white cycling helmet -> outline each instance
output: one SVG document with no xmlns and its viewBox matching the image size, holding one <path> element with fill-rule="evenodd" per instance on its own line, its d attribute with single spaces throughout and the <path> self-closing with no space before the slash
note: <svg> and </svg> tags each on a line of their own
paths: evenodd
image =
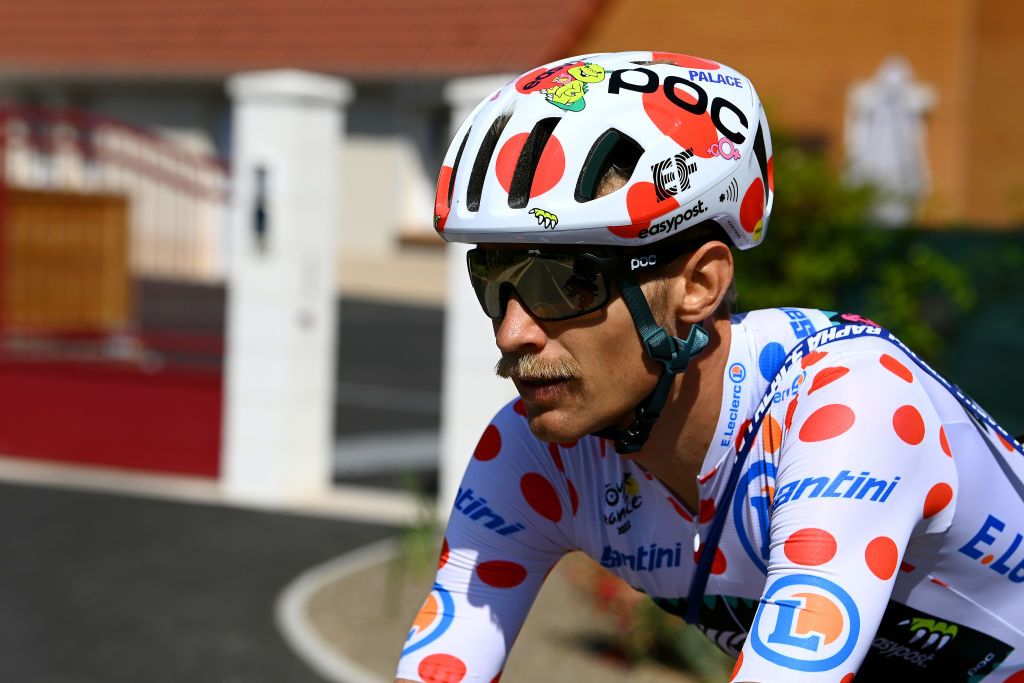
<svg viewBox="0 0 1024 683">
<path fill-rule="evenodd" d="M 685 340 L 673 336 L 656 322 L 634 272 L 659 267 L 674 258 L 673 249 L 695 248 L 692 243 L 720 233 L 742 250 L 762 241 L 773 201 L 772 154 L 767 121 L 753 85 L 736 71 L 711 61 L 673 53 L 631 52 L 581 56 L 539 67 L 510 82 L 476 107 L 454 138 L 442 166 L 435 201 L 434 227 L 446 241 L 528 245 L 528 249 L 477 248 L 467 255 L 471 281 L 486 315 L 496 319 L 504 315 L 507 298 L 514 294 L 538 320 L 562 320 L 591 312 L 608 302 L 613 282 L 630 312 L 646 354 L 663 367 L 655 388 L 634 409 L 634 420 L 627 428 L 606 427 L 595 434 L 614 440 L 620 454 L 642 449 L 666 402 L 673 381 L 710 342 L 702 325 L 693 323 Z M 612 168 L 624 183 L 611 191 L 604 181 Z"/>
<path fill-rule="evenodd" d="M 773 201 L 772 152 L 769 130 L 762 106 L 751 82 L 731 68 L 709 60 L 666 52 L 626 52 L 579 56 L 542 66 L 518 77 L 478 105 L 458 131 L 443 161 L 435 202 L 434 227 L 445 241 L 460 242 L 578 244 L 640 247 L 670 237 L 710 219 L 715 221 L 736 248 L 747 249 L 762 241 Z M 601 175 L 613 164 L 631 174 L 626 185 L 604 196 L 595 197 Z"/>
</svg>

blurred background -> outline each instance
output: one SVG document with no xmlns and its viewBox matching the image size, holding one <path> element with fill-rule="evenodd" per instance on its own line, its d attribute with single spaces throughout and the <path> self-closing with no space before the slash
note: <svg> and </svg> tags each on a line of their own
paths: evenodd
<svg viewBox="0 0 1024 683">
<path fill-rule="evenodd" d="M 775 141 L 776 205 L 765 246 L 738 256 L 740 309 L 792 305 L 857 311 L 888 326 L 990 411 L 1012 434 L 1024 431 L 1020 353 L 1024 350 L 1024 141 L 1015 132 L 1024 98 L 1016 83 L 1024 67 L 1024 5 L 994 0 L 719 3 L 647 0 L 364 2 L 349 1 L 111 0 L 0 2 L 0 470 L 8 538 L 22 550 L 22 563 L 0 571 L 1 594 L 38 582 L 1 632 L 45 631 L 56 621 L 91 629 L 86 613 L 125 587 L 117 571 L 94 568 L 94 593 L 53 591 L 53 581 L 68 581 L 66 555 L 149 553 L 156 595 L 121 602 L 120 627 L 181 601 L 175 587 L 189 561 L 199 576 L 248 575 L 246 533 L 265 550 L 280 533 L 292 553 L 251 590 L 268 592 L 304 567 L 408 527 L 436 504 L 443 518 L 454 484 L 490 414 L 513 393 L 487 376 L 496 357 L 460 268 L 431 227 L 436 174 L 453 130 L 475 104 L 524 70 L 569 55 L 644 48 L 699 55 L 732 65 L 751 79 L 767 107 Z M 55 652 L 27 639 L 10 672 L 35 680 L 123 680 L 139 675 L 95 653 L 82 661 L 80 633 Z M 238 673 L 237 662 L 262 649 L 242 627 L 252 616 L 239 617 L 236 641 L 167 647 L 179 670 L 167 680 L 264 680 L 267 668 Z M 155 560 L 177 541 L 174 561 Z M 138 641 L 139 661 L 153 655 Z"/>
</svg>

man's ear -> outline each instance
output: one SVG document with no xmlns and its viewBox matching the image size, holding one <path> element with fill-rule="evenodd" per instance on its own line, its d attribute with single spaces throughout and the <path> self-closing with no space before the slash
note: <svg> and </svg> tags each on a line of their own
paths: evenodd
<svg viewBox="0 0 1024 683">
<path fill-rule="evenodd" d="M 703 321 L 713 316 L 726 294 L 733 279 L 734 265 L 732 253 L 729 247 L 720 241 L 709 241 L 685 257 L 681 257 L 671 266 L 669 284 L 669 309 L 679 321 L 692 324 Z"/>
</svg>

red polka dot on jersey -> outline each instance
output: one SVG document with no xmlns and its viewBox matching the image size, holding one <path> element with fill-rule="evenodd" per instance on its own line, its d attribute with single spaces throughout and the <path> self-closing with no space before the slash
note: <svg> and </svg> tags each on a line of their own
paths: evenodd
<svg viewBox="0 0 1024 683">
<path fill-rule="evenodd" d="M 1024 683 L 1024 671 L 1018 671 L 1005 679 L 1004 683 Z"/>
<path fill-rule="evenodd" d="M 762 440 L 764 450 L 768 453 L 774 454 L 781 447 L 782 433 L 782 429 L 777 420 L 769 414 L 765 419 L 762 425 Z"/>
<path fill-rule="evenodd" d="M 682 68 L 708 70 L 718 70 L 721 65 L 705 59 L 683 54 L 667 52 L 652 52 L 652 61 L 659 62 L 670 62 L 674 65 Z"/>
<path fill-rule="evenodd" d="M 575 516 L 577 512 L 579 504 L 579 499 L 577 491 L 571 480 L 566 479 L 566 481 L 570 498 L 572 516 Z"/>
<path fill-rule="evenodd" d="M 561 180 L 565 170 L 565 155 L 561 143 L 553 134 L 546 144 L 537 165 L 530 191 L 530 197 L 535 198 L 545 193 L 551 189 Z"/>
<path fill-rule="evenodd" d="M 946 456 L 952 457 L 950 446 L 945 432 L 944 427 L 940 426 L 940 430 L 939 434 L 940 440 L 940 445 L 942 449 Z"/>
<path fill-rule="evenodd" d="M 717 575 L 724 574 L 727 568 L 727 564 L 726 559 L 720 548 L 716 548 L 714 557 L 711 568 L 711 574 Z M 702 554 L 704 550 L 704 546 L 703 543 L 694 554 L 694 559 L 695 563 L 699 563 Z"/>
<path fill-rule="evenodd" d="M 499 683 L 503 672 L 499 672 L 491 681 L 490 683 Z"/>
<path fill-rule="evenodd" d="M 849 373 L 849 369 L 841 366 L 833 366 L 835 367 L 824 368 L 816 374 L 806 395 L 810 395 L 831 383 L 841 378 Z"/>
<path fill-rule="evenodd" d="M 821 351 L 814 351 L 804 356 L 801 360 L 801 365 L 802 369 L 805 369 L 821 360 L 827 356 L 827 352 Z"/>
<path fill-rule="evenodd" d="M 640 231 L 648 227 L 652 219 L 679 208 L 679 203 L 672 195 L 659 202 L 654 184 L 647 182 L 637 182 L 627 189 L 626 200 L 627 210 L 630 217 L 631 224 L 627 226 L 609 226 L 609 231 L 620 237 L 633 239 L 637 237 Z"/>
<path fill-rule="evenodd" d="M 667 498 L 670 503 L 677 513 L 687 521 L 692 523 L 693 519 L 689 512 L 677 501 L 673 497 L 669 496 Z"/>
<path fill-rule="evenodd" d="M 840 683 L 853 683 L 855 676 L 855 674 L 851 672 L 846 674 L 840 681 Z"/>
<path fill-rule="evenodd" d="M 753 233 L 762 221 L 765 207 L 765 196 L 763 182 L 758 176 L 746 190 L 740 206 L 740 218 L 741 226 L 749 233 Z"/>
<path fill-rule="evenodd" d="M 434 217 L 434 225 L 435 229 L 438 233 L 443 232 L 450 209 L 448 202 L 448 194 L 452 178 L 453 168 L 449 166 L 443 166 L 440 173 L 435 198 Z"/>
<path fill-rule="evenodd" d="M 901 379 L 909 383 L 913 383 L 913 375 L 909 369 L 897 359 L 887 354 L 881 354 L 879 361 L 883 367 Z"/>
<path fill-rule="evenodd" d="M 520 488 L 525 500 L 534 511 L 553 522 L 559 522 L 562 516 L 562 508 L 555 488 L 545 477 L 537 473 L 530 472 L 522 476 L 520 483 Z"/>
<path fill-rule="evenodd" d="M 477 460 L 486 461 L 494 459 L 499 454 L 501 447 L 501 438 L 500 433 L 496 426 L 492 424 L 486 428 L 474 452 L 474 456 Z"/>
<path fill-rule="evenodd" d="M 896 410 L 892 419 L 893 428 L 900 439 L 910 445 L 918 445 L 923 441 L 925 433 L 925 427 L 923 419 L 917 408 L 911 405 L 904 405 Z"/>
<path fill-rule="evenodd" d="M 716 475 L 718 471 L 718 467 L 717 464 L 714 468 L 704 475 L 698 477 L 699 484 L 704 484 Z"/>
<path fill-rule="evenodd" d="M 439 558 L 438 569 L 443 568 L 447 564 L 449 555 L 449 546 L 446 537 L 443 540 L 441 552 Z"/>
<path fill-rule="evenodd" d="M 421 661 L 418 668 L 418 674 L 425 683 L 460 683 L 465 677 L 467 670 L 466 664 L 461 659 L 449 654 L 440 653 L 429 655 Z"/>
<path fill-rule="evenodd" d="M 525 404 L 523 400 L 519 399 L 513 404 L 513 408 L 514 412 L 524 417 L 527 415 Z"/>
<path fill-rule="evenodd" d="M 703 524 L 711 521 L 714 517 L 716 509 L 715 504 L 713 499 L 700 499 L 699 516 L 699 522 Z"/>
<path fill-rule="evenodd" d="M 529 136 L 529 133 L 523 132 L 510 137 L 502 146 L 497 155 L 495 163 L 495 171 L 498 181 L 507 194 L 510 190 L 513 175 L 523 147 Z"/>
<path fill-rule="evenodd" d="M 804 528 L 793 533 L 786 540 L 784 544 L 784 552 L 787 558 L 793 563 L 805 566 L 817 566 L 828 562 L 833 558 L 837 550 L 837 544 L 835 538 L 828 532 L 822 529 L 814 528 Z"/>
<path fill-rule="evenodd" d="M 559 452 L 557 444 L 553 443 L 548 443 L 548 450 L 557 469 L 564 474 L 565 471 L 563 462 Z"/>
<path fill-rule="evenodd" d="M 817 409 L 808 417 L 801 427 L 799 433 L 800 440 L 806 442 L 816 442 L 831 439 L 841 435 L 850 429 L 855 421 L 855 413 L 848 407 L 841 404 L 830 404 Z"/>
<path fill-rule="evenodd" d="M 751 420 L 748 419 L 743 422 L 738 430 L 734 446 L 737 453 L 741 450 L 744 439 L 751 425 Z"/>
<path fill-rule="evenodd" d="M 561 448 L 566 449 L 570 449 L 576 446 L 579 441 L 573 441 L 569 442 L 561 442 L 558 444 Z"/>
<path fill-rule="evenodd" d="M 741 669 L 743 664 L 743 652 L 741 651 L 735 663 L 729 679 L 730 681 L 734 681 L 737 675 Z"/>
<path fill-rule="evenodd" d="M 644 110 L 651 122 L 663 133 L 684 149 L 691 149 L 696 157 L 709 158 L 713 156 L 710 148 L 719 141 L 719 133 L 708 111 L 699 115 L 688 112 L 681 112 L 680 105 L 671 100 L 662 86 L 651 92 L 642 94 L 642 101 Z M 697 103 L 697 96 L 684 84 L 674 85 L 669 92 L 673 98 L 692 105 Z"/>
<path fill-rule="evenodd" d="M 930 518 L 942 511 L 951 501 L 953 497 L 953 489 L 948 483 L 940 483 L 933 486 L 929 491 L 924 502 L 923 511 L 924 518 Z"/>
<path fill-rule="evenodd" d="M 513 562 L 497 560 L 480 563 L 476 568 L 476 574 L 484 583 L 497 588 L 509 588 L 517 586 L 525 580 L 527 572 L 523 566 Z"/>
<path fill-rule="evenodd" d="M 865 560 L 871 572 L 881 580 L 888 580 L 895 573 L 898 563 L 899 552 L 896 543 L 891 538 L 884 536 L 878 536 L 868 543 L 865 550 Z"/>
<path fill-rule="evenodd" d="M 794 397 L 789 404 L 786 414 L 784 424 L 787 431 L 791 430 L 793 418 L 798 404 L 798 398 Z"/>
</svg>

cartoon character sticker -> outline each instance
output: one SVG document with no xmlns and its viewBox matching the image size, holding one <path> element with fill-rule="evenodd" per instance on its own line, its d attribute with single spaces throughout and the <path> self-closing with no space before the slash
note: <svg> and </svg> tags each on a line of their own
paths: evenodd
<svg viewBox="0 0 1024 683">
<path fill-rule="evenodd" d="M 588 90 L 588 84 L 600 82 L 605 78 L 605 69 L 596 63 L 576 61 L 562 64 L 546 69 L 538 69 L 520 78 L 516 85 L 518 91 L 524 93 L 540 92 L 544 94 L 547 101 L 555 106 L 567 111 L 581 111 L 585 106 L 584 96 Z"/>
</svg>

